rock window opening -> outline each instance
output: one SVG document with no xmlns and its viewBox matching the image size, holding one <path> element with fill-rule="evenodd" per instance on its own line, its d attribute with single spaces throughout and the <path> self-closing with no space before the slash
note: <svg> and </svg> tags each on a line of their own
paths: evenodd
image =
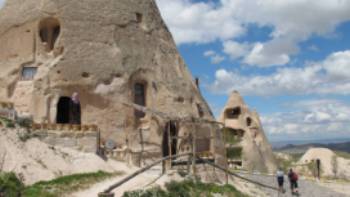
<svg viewBox="0 0 350 197">
<path fill-rule="evenodd" d="M 136 13 L 136 19 L 137 23 L 142 23 L 143 19 L 143 15 L 140 13 Z"/>
<path fill-rule="evenodd" d="M 37 72 L 37 67 L 23 67 L 22 70 L 21 76 L 21 80 L 33 80 Z"/>
<path fill-rule="evenodd" d="M 251 126 L 252 124 L 252 120 L 249 116 L 246 120 L 246 122 L 247 126 Z"/>
<path fill-rule="evenodd" d="M 146 85 L 143 83 L 135 83 L 134 86 L 134 103 L 138 105 L 145 106 L 146 106 Z M 135 114 L 136 118 L 143 118 L 145 115 L 145 113 L 141 111 L 137 110 L 135 110 Z"/>
<path fill-rule="evenodd" d="M 196 87 L 199 88 L 200 84 L 199 78 L 197 77 L 196 76 L 195 81 Z"/>
<path fill-rule="evenodd" d="M 180 103 L 184 103 L 185 100 L 184 97 L 178 96 L 180 97 L 177 97 L 173 100 L 176 102 Z"/>
<path fill-rule="evenodd" d="M 41 42 L 46 43 L 46 51 L 50 52 L 51 51 L 55 48 L 54 47 L 56 41 L 59 36 L 61 29 L 60 24 L 58 20 L 53 18 L 47 18 L 43 20 L 42 20 L 39 25 L 39 34 L 41 41 Z"/>
<path fill-rule="evenodd" d="M 163 132 L 163 136 L 162 151 L 163 157 L 169 156 L 170 155 L 170 151 L 169 148 L 171 147 L 171 154 L 174 155 L 177 153 L 177 139 L 174 137 L 177 137 L 178 131 L 178 129 L 176 123 L 172 121 L 169 121 L 166 125 Z M 170 141 L 171 139 L 170 147 L 169 146 L 169 135 L 167 134 L 170 134 Z"/>
<path fill-rule="evenodd" d="M 232 161 L 231 161 L 228 163 L 235 165 L 235 166 L 239 166 L 242 167 L 242 161 L 234 160 Z"/>
<path fill-rule="evenodd" d="M 202 118 L 204 115 L 204 113 L 203 109 L 201 105 L 197 103 L 198 104 L 196 104 L 199 116 L 200 117 Z"/>
<path fill-rule="evenodd" d="M 235 107 L 237 108 L 227 109 L 226 112 L 226 118 L 231 119 L 238 119 L 241 114 L 241 108 L 239 107 Z"/>
</svg>

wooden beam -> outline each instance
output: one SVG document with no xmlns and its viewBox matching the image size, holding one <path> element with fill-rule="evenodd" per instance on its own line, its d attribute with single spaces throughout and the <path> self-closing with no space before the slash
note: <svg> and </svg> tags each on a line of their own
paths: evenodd
<svg viewBox="0 0 350 197">
<path fill-rule="evenodd" d="M 102 192 L 103 193 L 109 193 L 113 190 L 127 182 L 135 177 L 140 174 L 148 170 L 154 166 L 162 162 L 163 161 L 180 157 L 182 157 L 190 155 L 190 153 L 183 153 L 185 154 L 174 155 L 170 157 L 171 156 L 164 157 L 156 161 L 151 164 L 144 167 L 136 171 L 130 175 L 124 178 L 116 183 L 112 185 Z"/>
<path fill-rule="evenodd" d="M 168 162 L 168 166 L 171 170 L 172 165 L 171 167 L 172 160 L 171 157 L 172 159 L 172 145 L 171 130 L 170 132 L 171 128 L 171 121 L 169 121 L 167 127 L 168 143 L 168 153 L 170 157 L 169 161 Z"/>
</svg>

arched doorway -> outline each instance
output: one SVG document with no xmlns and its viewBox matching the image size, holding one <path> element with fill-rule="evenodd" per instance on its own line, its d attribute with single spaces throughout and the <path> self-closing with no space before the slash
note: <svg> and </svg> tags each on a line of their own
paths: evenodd
<svg viewBox="0 0 350 197">
<path fill-rule="evenodd" d="M 176 155 L 177 153 L 177 139 L 173 139 L 173 137 L 177 137 L 178 131 L 177 125 L 176 122 L 170 121 L 166 124 L 163 134 L 162 147 L 162 151 L 163 157 L 169 156 L 170 155 L 170 151 L 169 149 L 171 146 L 171 153 L 172 155 Z M 171 143 L 169 148 L 169 135 L 167 134 L 170 134 L 170 138 L 172 138 Z"/>
<path fill-rule="evenodd" d="M 70 117 L 69 119 L 70 110 L 69 112 L 70 104 L 70 97 L 60 97 L 59 102 L 58 100 L 57 108 L 56 123 L 61 124 L 65 124 L 69 123 Z"/>
</svg>

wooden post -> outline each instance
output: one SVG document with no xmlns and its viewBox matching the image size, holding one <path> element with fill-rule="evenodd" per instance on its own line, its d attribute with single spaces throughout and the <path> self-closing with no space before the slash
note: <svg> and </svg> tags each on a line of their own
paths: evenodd
<svg viewBox="0 0 350 197">
<path fill-rule="evenodd" d="M 100 156 L 102 156 L 101 153 L 101 137 L 99 129 L 97 132 L 96 147 L 96 154 Z"/>
<path fill-rule="evenodd" d="M 227 144 L 226 139 L 226 129 L 225 120 L 224 120 L 223 135 L 224 145 L 225 155 L 226 165 L 226 169 L 225 174 L 226 184 L 228 184 L 229 175 L 228 174 L 229 167 L 228 162 L 227 153 L 226 142 Z"/>
<path fill-rule="evenodd" d="M 141 149 L 140 155 L 139 166 L 141 167 L 142 166 L 143 156 L 144 149 L 144 145 L 143 142 L 144 144 L 143 140 L 144 142 L 143 137 L 142 128 L 139 128 L 140 141 Z"/>
<path fill-rule="evenodd" d="M 169 160 L 170 157 L 168 156 L 164 157 L 163 158 L 156 161 L 138 170 L 126 177 L 120 180 L 116 183 L 112 185 L 102 192 L 105 193 L 109 193 L 115 189 L 116 188 L 127 182 L 135 177 L 140 174 L 148 170 L 154 166 L 160 163 L 165 160 Z M 188 155 L 188 153 L 184 154 L 174 155 L 172 157 L 174 158 L 183 157 Z"/>
<path fill-rule="evenodd" d="M 187 162 L 187 174 L 190 174 L 191 172 L 190 173 L 191 169 L 190 171 L 191 160 L 191 156 L 189 154 Z"/>
<path fill-rule="evenodd" d="M 214 163 L 216 163 L 216 152 L 217 138 L 216 132 L 217 133 L 216 131 L 213 135 L 214 135 L 212 139 L 210 140 L 213 140 L 213 147 L 212 145 L 213 149 L 212 152 L 214 159 Z M 215 175 L 215 168 L 213 165 L 213 172 Z"/>
<path fill-rule="evenodd" d="M 170 130 L 171 130 L 171 121 L 169 121 L 167 130 L 168 138 L 168 147 L 170 159 L 168 161 L 168 166 L 170 170 L 172 167 L 172 157 L 171 159 L 172 155 L 172 138 Z"/>
</svg>

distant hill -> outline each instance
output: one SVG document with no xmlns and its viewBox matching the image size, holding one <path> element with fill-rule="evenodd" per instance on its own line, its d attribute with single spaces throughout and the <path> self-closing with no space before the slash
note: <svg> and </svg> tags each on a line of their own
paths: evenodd
<svg viewBox="0 0 350 197">
<path fill-rule="evenodd" d="M 302 153 L 306 152 L 309 148 L 313 148 L 317 147 L 322 148 L 326 148 L 330 149 L 334 151 L 340 151 L 350 153 L 350 141 L 346 142 L 336 143 L 320 144 L 322 143 L 312 143 L 297 145 L 289 144 L 285 146 L 279 148 L 275 148 L 274 151 L 290 153 Z"/>
</svg>

